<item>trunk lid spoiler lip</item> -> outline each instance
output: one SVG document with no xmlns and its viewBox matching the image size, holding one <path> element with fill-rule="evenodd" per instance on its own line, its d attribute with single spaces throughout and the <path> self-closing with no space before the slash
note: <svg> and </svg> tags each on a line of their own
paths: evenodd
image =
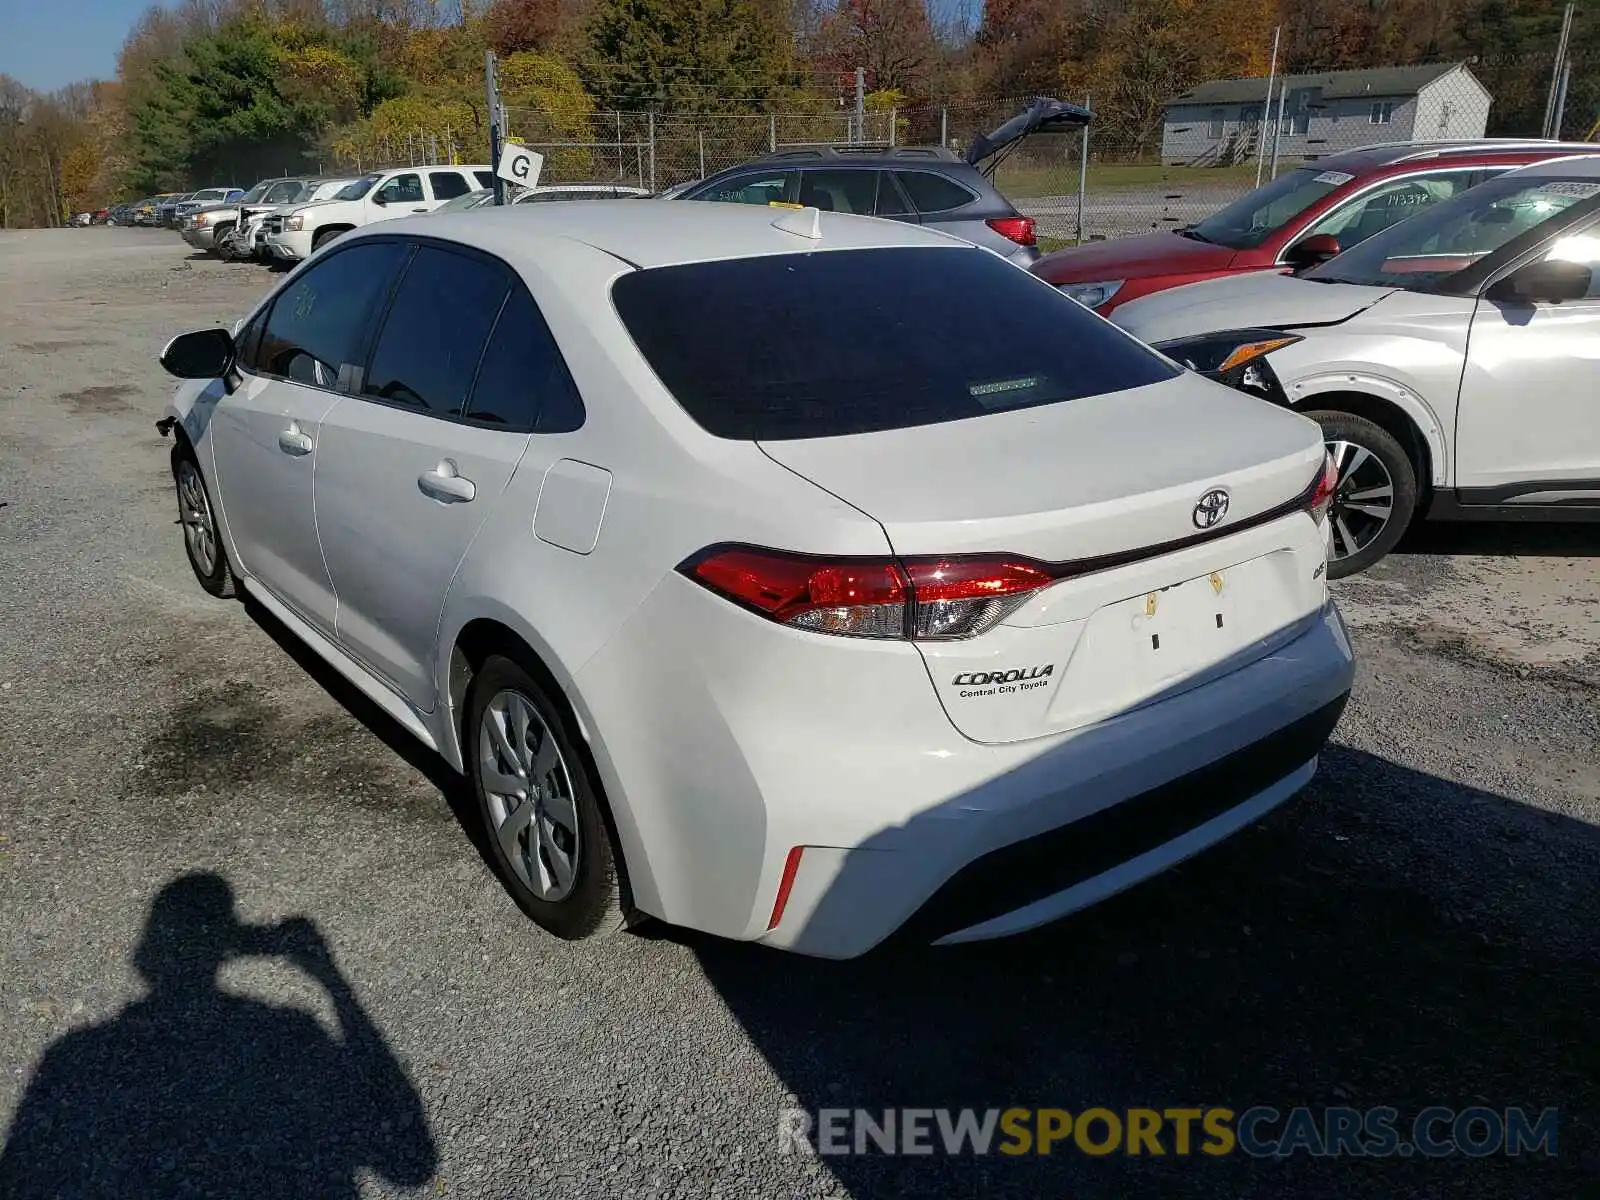
<svg viewBox="0 0 1600 1200">
<path fill-rule="evenodd" d="M 1011 118 L 989 133 L 976 136 L 964 157 L 967 163 L 975 167 L 989 159 L 979 170 L 989 179 L 1009 152 L 1028 136 L 1037 132 L 1057 132 L 1072 128 L 1085 127 L 1093 120 L 1093 113 L 1088 108 L 1046 96 L 1036 96 L 1023 112 Z"/>
</svg>

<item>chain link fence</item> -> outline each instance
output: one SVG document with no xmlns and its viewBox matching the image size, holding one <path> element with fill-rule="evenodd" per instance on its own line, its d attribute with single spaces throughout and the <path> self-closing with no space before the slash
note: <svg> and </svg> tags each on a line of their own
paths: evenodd
<svg viewBox="0 0 1600 1200">
<path fill-rule="evenodd" d="M 1281 173 L 1348 151 L 1390 143 L 1538 137 L 1561 107 L 1567 136 L 1587 140 L 1600 103 L 1600 63 L 1572 65 L 1558 98 L 1552 85 L 1553 56 L 1522 56 L 1498 62 L 1441 62 L 1208 81 L 1180 90 L 1125 87 L 1108 97 L 1062 95 L 1091 107 L 1096 118 L 1087 130 L 1033 135 L 1004 157 L 994 175 L 997 185 L 1036 225 L 1046 246 L 1124 236 L 1191 224 Z M 506 110 L 509 137 L 545 155 L 543 182 L 613 182 L 654 191 L 709 175 L 769 153 L 818 145 L 942 145 L 957 153 L 1026 107 L 1031 96 L 857 111 L 842 101 L 825 101 L 777 112 L 720 111 L 695 114 L 599 111 L 578 115 L 512 107 Z M 487 160 L 486 133 L 445 128 L 388 135 L 334 156 L 337 170 Z"/>
</svg>

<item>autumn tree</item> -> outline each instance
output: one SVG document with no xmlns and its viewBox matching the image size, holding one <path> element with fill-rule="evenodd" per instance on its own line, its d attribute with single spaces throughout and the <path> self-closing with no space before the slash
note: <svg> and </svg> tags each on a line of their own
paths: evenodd
<svg viewBox="0 0 1600 1200">
<path fill-rule="evenodd" d="M 912 97 L 922 97 L 929 74 L 937 63 L 939 55 L 925 0 L 843 0 L 823 18 L 813 44 L 813 55 L 820 65 L 841 73 L 865 67 L 869 87 L 878 90 L 895 90 Z"/>
<path fill-rule="evenodd" d="M 483 17 L 485 39 L 489 47 L 502 56 L 529 50 L 542 50 L 550 44 L 561 27 L 560 0 L 493 0 Z"/>
</svg>

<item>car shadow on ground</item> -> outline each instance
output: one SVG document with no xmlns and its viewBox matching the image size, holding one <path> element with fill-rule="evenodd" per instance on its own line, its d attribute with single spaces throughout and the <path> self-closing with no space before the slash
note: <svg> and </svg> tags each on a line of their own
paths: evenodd
<svg viewBox="0 0 1600 1200">
<path fill-rule="evenodd" d="M 1432 555 L 1534 556 L 1600 557 L 1600 522 L 1472 522 L 1422 521 L 1413 525 L 1393 553 Z"/>
<path fill-rule="evenodd" d="M 1168 1126 L 1163 1157 L 1090 1156 L 1066 1142 L 1048 1156 L 827 1156 L 816 1164 L 856 1197 L 1071 1196 L 1341 1197 L 1589 1195 L 1600 1164 L 1594 1122 L 1600 1110 L 1600 1058 L 1592 1018 L 1600 1009 L 1600 830 L 1335 744 L 1307 794 L 1168 875 L 1031 935 L 969 946 L 894 948 L 840 963 L 787 956 L 686 934 L 711 980 L 800 1109 L 973 1108 L 1131 1108 L 1396 1107 L 1403 1141 L 1415 1116 L 1430 1105 L 1561 1110 L 1557 1156 L 1370 1160 L 1178 1155 Z"/>
<path fill-rule="evenodd" d="M 421 1100 L 387 1044 L 358 1001 L 316 925 L 302 916 L 268 927 L 239 922 L 232 888 L 216 873 L 194 873 L 173 879 L 154 899 L 132 962 L 149 991 L 108 1021 L 72 1031 L 53 1043 L 30 1079 L 0 1152 L 0 1195 L 15 1200 L 67 1197 L 95 1200 L 141 1195 L 357 1197 L 360 1173 L 371 1172 L 393 1185 L 416 1188 L 434 1177 L 438 1157 Z M 218 987 L 217 974 L 227 962 L 244 958 L 274 958 L 292 965 L 320 987 L 334 1011 L 334 1035 L 304 1009 L 267 1003 Z"/>
</svg>

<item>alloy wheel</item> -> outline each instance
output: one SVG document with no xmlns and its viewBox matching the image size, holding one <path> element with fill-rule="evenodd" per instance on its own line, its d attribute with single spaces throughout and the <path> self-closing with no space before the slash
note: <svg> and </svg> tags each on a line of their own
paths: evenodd
<svg viewBox="0 0 1600 1200">
<path fill-rule="evenodd" d="M 218 550 L 216 529 L 206 492 L 197 467 L 186 459 L 178 465 L 177 482 L 180 517 L 188 550 L 199 572 L 207 577 L 216 571 Z"/>
<path fill-rule="evenodd" d="M 1329 516 L 1332 526 L 1332 559 L 1344 559 L 1356 554 L 1374 542 L 1388 526 L 1394 512 L 1394 481 L 1380 458 L 1368 448 L 1347 440 L 1332 440 L 1326 444 L 1338 471 L 1338 480 Z"/>
<path fill-rule="evenodd" d="M 508 865 L 526 887 L 541 900 L 555 902 L 565 899 L 574 889 L 580 864 L 581 842 L 575 797 L 569 772 L 554 734 L 528 698 L 515 690 L 498 691 L 483 711 L 478 740 L 479 775 L 495 837 Z"/>
</svg>

